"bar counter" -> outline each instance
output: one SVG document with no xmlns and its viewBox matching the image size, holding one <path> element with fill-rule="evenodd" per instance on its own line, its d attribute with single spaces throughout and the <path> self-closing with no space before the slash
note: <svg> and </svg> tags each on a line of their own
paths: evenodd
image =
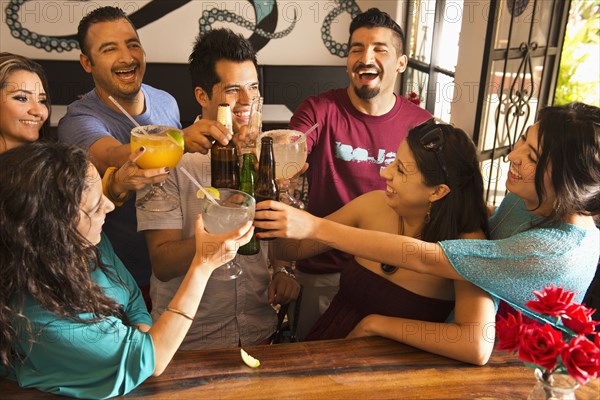
<svg viewBox="0 0 600 400">
<path fill-rule="evenodd" d="M 162 376 L 149 379 L 126 397 L 133 399 L 304 399 L 480 399 L 526 399 L 535 384 L 533 370 L 525 367 L 517 357 L 503 351 L 495 351 L 486 366 L 477 367 L 432 354 L 382 338 L 366 338 L 246 347 L 247 352 L 262 361 L 260 367 L 253 369 L 243 364 L 238 348 L 178 352 Z M 0 399 L 37 399 L 60 398 L 29 389 L 20 389 L 16 383 L 0 378 Z M 600 380 L 595 380 L 577 391 L 577 399 L 600 399 Z"/>
</svg>

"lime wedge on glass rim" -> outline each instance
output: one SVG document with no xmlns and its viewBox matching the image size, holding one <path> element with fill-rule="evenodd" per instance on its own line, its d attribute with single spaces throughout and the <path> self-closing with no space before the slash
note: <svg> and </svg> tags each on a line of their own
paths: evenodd
<svg viewBox="0 0 600 400">
<path fill-rule="evenodd" d="M 203 188 L 216 200 L 220 200 L 220 194 L 219 190 L 211 186 L 207 186 Z M 203 199 L 206 197 L 205 196 L 204 192 L 200 189 L 196 192 L 196 197 L 199 199 Z"/>
<path fill-rule="evenodd" d="M 241 358 L 246 365 L 252 368 L 256 368 L 260 365 L 260 361 L 257 359 L 249 355 L 245 350 L 241 349 L 240 350 Z"/>
<path fill-rule="evenodd" d="M 184 139 L 182 134 L 179 130 L 171 129 L 166 132 L 166 135 L 176 144 L 183 149 L 184 147 Z"/>
</svg>

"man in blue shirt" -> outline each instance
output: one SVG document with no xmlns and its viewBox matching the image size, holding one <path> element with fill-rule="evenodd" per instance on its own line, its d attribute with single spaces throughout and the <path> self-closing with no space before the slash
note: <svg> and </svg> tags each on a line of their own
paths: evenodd
<svg viewBox="0 0 600 400">
<path fill-rule="evenodd" d="M 102 175 L 115 173 L 114 167 L 120 167 L 126 163 L 134 164 L 136 155 L 132 155 L 129 142 L 132 123 L 108 97 L 112 96 L 140 125 L 154 124 L 181 127 L 177 101 L 169 94 L 142 83 L 146 66 L 145 53 L 135 28 L 125 13 L 117 7 L 101 7 L 91 12 L 81 20 L 78 29 L 78 38 L 81 50 L 80 61 L 85 71 L 91 74 L 96 87 L 68 107 L 67 114 L 61 120 L 58 127 L 58 140 L 79 145 L 88 150 L 95 165 Z M 149 282 L 151 268 L 144 234 L 137 234 L 137 222 L 133 196 L 126 197 L 128 191 L 141 189 L 148 184 L 166 179 L 168 169 L 146 170 L 132 167 L 130 176 L 112 175 L 112 180 L 119 180 L 120 193 L 107 193 L 116 204 L 125 203 L 108 217 L 104 228 L 111 241 L 117 254 L 132 274 L 145 293 Z M 207 153 L 211 145 L 208 135 L 226 145 L 230 138 L 226 129 L 215 121 L 203 120 L 185 129 L 185 150 Z"/>
</svg>

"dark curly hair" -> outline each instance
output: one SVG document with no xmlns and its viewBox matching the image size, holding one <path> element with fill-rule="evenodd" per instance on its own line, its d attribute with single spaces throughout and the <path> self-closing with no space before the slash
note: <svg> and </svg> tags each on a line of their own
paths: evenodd
<svg viewBox="0 0 600 400">
<path fill-rule="evenodd" d="M 124 317 L 121 306 L 105 295 L 103 289 L 90 278 L 88 271 L 100 268 L 115 282 L 119 282 L 117 275 L 101 263 L 98 249 L 78 232 L 77 228 L 80 218 L 80 203 L 83 195 L 90 187 L 89 161 L 86 154 L 82 149 L 63 144 L 36 142 L 28 145 L 17 147 L 0 154 L 0 242 L 0 349 L 0 363 L 9 370 L 14 362 L 22 360 L 26 355 L 17 353 L 16 344 L 20 336 L 28 335 L 30 345 L 34 340 L 29 320 L 22 312 L 25 300 L 28 296 L 58 318 L 67 318 L 80 323 L 91 324 L 110 316 Z M 83 319 L 78 316 L 84 312 L 94 316 L 90 319 Z"/>
<path fill-rule="evenodd" d="M 541 152 L 535 174 L 535 186 L 538 197 L 538 208 L 543 203 L 547 195 L 547 189 L 544 185 L 544 177 L 551 165 L 551 180 L 555 198 L 553 210 L 547 219 L 554 219 L 563 220 L 569 215 L 573 214 L 597 216 L 600 212 L 600 108 L 580 103 L 571 103 L 561 106 L 546 107 L 540 110 L 538 116 L 538 141 Z"/>
<path fill-rule="evenodd" d="M 6 52 L 0 52 L 0 89 L 4 89 L 8 85 L 10 77 L 14 72 L 21 71 L 27 71 L 37 74 L 42 84 L 43 90 L 46 96 L 46 106 L 48 110 L 48 115 L 47 119 L 39 131 L 39 140 L 56 141 L 55 133 L 50 129 L 51 103 L 48 83 L 46 75 L 41 65 L 28 58 L 19 55 Z M 0 133 L 0 140 L 4 141 L 1 131 Z M 0 144 L 0 151 L 2 151 L 4 143 Z"/>
<path fill-rule="evenodd" d="M 476 148 L 470 137 L 462 130 L 447 124 L 436 124 L 432 119 L 408 131 L 407 141 L 415 159 L 417 167 L 423 178 L 423 183 L 430 187 L 445 183 L 449 186 L 450 191 L 447 195 L 431 204 L 430 221 L 425 224 L 422 235 L 422 240 L 429 242 L 435 242 L 457 238 L 462 234 L 481 230 L 489 237 L 487 206 L 484 199 L 483 180 L 480 169 Z M 440 161 L 434 151 L 429 150 L 422 144 L 422 137 L 433 129 L 438 128 L 443 141 L 441 152 L 442 161 Z"/>
<path fill-rule="evenodd" d="M 220 60 L 226 60 L 236 62 L 252 61 L 256 69 L 258 69 L 256 54 L 250 42 L 241 35 L 239 35 L 228 29 L 222 28 L 209 31 L 203 35 L 201 34 L 197 37 L 192 52 L 189 57 L 189 69 L 193 86 L 202 88 L 207 94 L 210 100 L 212 94 L 212 90 L 214 85 L 220 82 L 220 78 L 216 72 L 216 63 Z"/>
</svg>

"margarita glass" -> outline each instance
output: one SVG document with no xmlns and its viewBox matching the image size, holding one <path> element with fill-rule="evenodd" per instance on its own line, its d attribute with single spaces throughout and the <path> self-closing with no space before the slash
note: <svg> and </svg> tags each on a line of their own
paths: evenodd
<svg viewBox="0 0 600 400">
<path fill-rule="evenodd" d="M 267 131 L 262 134 L 261 138 L 267 136 L 273 138 L 273 147 L 276 166 L 276 178 L 280 194 L 280 201 L 297 208 L 303 209 L 304 205 L 301 201 L 293 197 L 288 193 L 290 180 L 295 177 L 303 167 L 307 158 L 307 147 L 305 134 L 295 130 L 282 129 Z M 257 153 L 260 157 L 260 148 L 257 146 Z"/>
<path fill-rule="evenodd" d="M 151 125 L 135 127 L 131 132 L 131 136 L 130 143 L 132 152 L 143 146 L 145 150 L 144 154 L 135 162 L 141 169 L 151 169 L 168 167 L 174 169 L 182 157 L 184 149 L 183 133 L 180 129 L 167 126 Z M 143 210 L 156 212 L 169 211 L 179 207 L 179 201 L 171 195 L 167 194 L 161 183 L 153 184 L 149 192 L 143 197 L 136 201 L 136 207 Z"/>
<path fill-rule="evenodd" d="M 219 204 L 215 204 L 206 198 L 200 199 L 201 203 L 201 209 L 205 229 L 208 233 L 217 234 L 227 233 L 239 228 L 249 221 L 254 220 L 255 210 L 255 199 L 248 194 L 234 189 L 218 188 L 219 198 L 214 200 Z M 234 260 L 216 269 L 210 277 L 220 280 L 225 280 L 236 279 L 242 272 L 240 265 Z"/>
</svg>

